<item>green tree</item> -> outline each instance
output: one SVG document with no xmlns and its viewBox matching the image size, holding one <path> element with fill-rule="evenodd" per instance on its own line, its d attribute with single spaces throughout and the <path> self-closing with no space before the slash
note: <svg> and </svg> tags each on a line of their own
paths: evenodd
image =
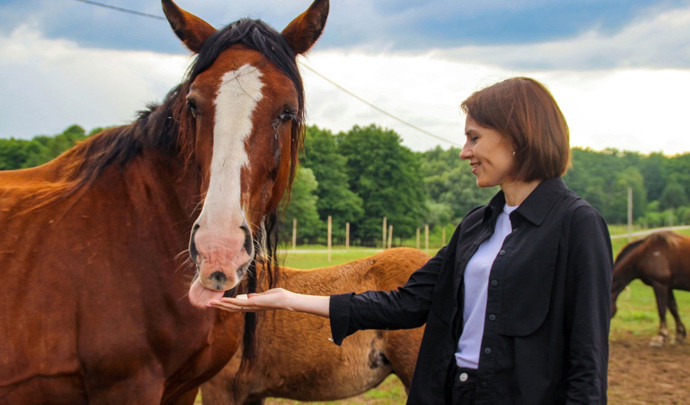
<svg viewBox="0 0 690 405">
<path fill-rule="evenodd" d="M 6 170 L 17 169 L 22 168 L 29 155 L 29 141 L 11 138 L 9 139 L 0 139 L 0 170 Z"/>
<path fill-rule="evenodd" d="M 73 146 L 78 142 L 87 138 L 84 128 L 77 125 L 72 125 L 60 134 L 52 137 L 43 135 L 34 137 L 30 142 L 28 155 L 22 167 L 31 167 L 40 165 L 53 159 L 65 151 Z"/>
<path fill-rule="evenodd" d="M 674 181 L 666 185 L 661 194 L 659 200 L 660 208 L 665 210 L 666 209 L 674 209 L 688 204 L 688 198 L 684 189 L 678 182 Z"/>
<path fill-rule="evenodd" d="M 386 216 L 388 224 L 394 226 L 394 236 L 403 237 L 411 237 L 421 225 L 426 209 L 425 203 L 426 199 L 418 158 L 412 151 L 401 145 L 400 137 L 393 130 L 386 130 L 374 125 L 366 127 L 356 126 L 346 133 L 339 134 L 337 138 L 339 153 L 347 158 L 347 173 L 351 183 L 351 190 L 364 201 L 364 212 L 362 220 L 352 226 L 352 234 L 366 244 L 375 243 L 381 239 L 381 230 L 382 218 Z"/>
<path fill-rule="evenodd" d="M 323 233 L 323 226 L 319 219 L 316 207 L 318 198 L 315 194 L 318 184 L 312 171 L 307 168 L 299 167 L 290 194 L 289 201 L 283 200 L 283 219 L 280 229 L 280 240 L 285 241 L 292 241 L 293 219 L 297 219 L 297 238 L 300 243 L 308 243 L 316 241 Z"/>
<path fill-rule="evenodd" d="M 421 167 L 426 191 L 432 203 L 447 205 L 452 211 L 452 222 L 457 224 L 462 217 L 471 209 L 477 206 L 486 204 L 493 195 L 498 191 L 497 187 L 484 189 L 477 186 L 475 177 L 471 172 L 470 166 L 459 158 L 460 148 L 451 148 L 446 151 L 437 146 L 436 148 L 420 154 Z"/>
<path fill-rule="evenodd" d="M 647 205 L 646 194 L 643 178 L 637 167 L 630 167 L 625 170 L 616 174 L 615 179 L 609 192 L 609 200 L 602 213 L 607 220 L 613 223 L 623 223 L 627 222 L 628 198 L 628 188 L 632 188 L 633 202 L 633 218 L 637 218 L 644 215 L 645 209 Z"/>
<path fill-rule="evenodd" d="M 650 201 L 658 200 L 664 188 L 666 181 L 665 168 L 669 159 L 660 153 L 652 153 L 645 159 L 640 162 L 640 171 L 643 176 L 645 185 L 647 189 L 647 200 Z"/>
<path fill-rule="evenodd" d="M 303 154 L 300 159 L 301 165 L 312 170 L 318 184 L 316 191 L 318 198 L 316 205 L 319 216 L 322 222 L 326 222 L 329 215 L 333 220 L 333 238 L 344 240 L 346 222 L 353 224 L 359 221 L 364 212 L 362 199 L 356 194 L 350 190 L 350 182 L 347 171 L 347 159 L 338 152 L 335 136 L 330 131 L 320 129 L 315 126 L 309 126 L 307 130 Z"/>
</svg>

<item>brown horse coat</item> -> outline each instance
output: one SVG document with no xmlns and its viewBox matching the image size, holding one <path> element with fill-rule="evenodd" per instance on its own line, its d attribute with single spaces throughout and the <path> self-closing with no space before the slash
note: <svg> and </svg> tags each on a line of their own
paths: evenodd
<svg viewBox="0 0 690 405">
<path fill-rule="evenodd" d="M 690 238 L 671 231 L 661 231 L 650 234 L 643 239 L 631 242 L 622 249 L 614 263 L 612 290 L 612 318 L 615 314 L 617 297 L 630 282 L 638 278 L 643 282 L 653 288 L 656 298 L 658 313 L 660 320 L 659 335 L 652 340 L 651 345 L 662 345 L 670 340 L 666 320 L 666 308 L 670 310 L 676 322 L 676 341 L 681 342 L 686 338 L 686 330 L 681 320 L 673 293 L 673 289 L 690 291 Z"/>
<path fill-rule="evenodd" d="M 101 132 L 39 168 L 0 172 L 0 404 L 150 404 L 190 402 L 197 387 L 221 369 L 240 345 L 243 316 L 189 305 L 190 284 L 198 272 L 199 290 L 219 294 L 236 286 L 252 262 L 254 251 L 268 237 L 266 224 L 290 182 L 302 133 L 303 93 L 294 54 L 306 51 L 319 37 L 328 13 L 328 0 L 315 0 L 311 7 L 286 27 L 282 34 L 257 21 L 239 20 L 267 49 L 262 50 L 256 43 L 231 41 L 235 23 L 218 32 L 198 17 L 178 8 L 171 0 L 163 0 L 163 7 L 175 32 L 198 57 L 189 79 L 170 92 L 163 104 L 145 110 L 133 124 Z M 279 59 L 287 68 L 272 63 Z M 232 123 L 244 124 L 239 130 Z"/>
<path fill-rule="evenodd" d="M 279 397 L 307 401 L 343 399 L 360 394 L 376 386 L 390 373 L 395 373 L 406 387 L 410 385 L 421 340 L 423 328 L 387 331 L 371 330 L 360 331 L 343 342 L 342 346 L 337 346 L 330 341 L 330 328 L 328 319 L 310 315 L 285 311 L 268 311 L 260 316 L 258 324 L 258 354 L 248 370 L 240 370 L 240 356 L 238 352 L 222 371 L 202 387 L 203 404 L 238 404 L 261 400 L 266 397 Z M 282 269 L 277 285 L 295 292 L 318 295 L 327 295 L 352 291 L 361 292 L 368 290 L 392 290 L 405 283 L 411 274 L 429 260 L 429 256 L 418 250 L 407 248 L 394 248 L 367 258 L 340 265 L 310 270 Z"/>
</svg>

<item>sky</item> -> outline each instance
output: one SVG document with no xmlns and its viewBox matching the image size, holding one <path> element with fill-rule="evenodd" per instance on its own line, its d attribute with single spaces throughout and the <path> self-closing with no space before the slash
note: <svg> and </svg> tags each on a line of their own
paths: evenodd
<svg viewBox="0 0 690 405">
<path fill-rule="evenodd" d="M 544 83 L 555 96 L 571 128 L 571 145 L 600 151 L 609 148 L 644 153 L 659 152 L 670 155 L 690 152 L 690 135 L 688 113 L 690 89 L 690 0 L 331 0 L 329 20 L 321 39 L 309 53 L 299 59 L 305 85 L 308 123 L 337 132 L 374 123 L 400 133 L 403 145 L 417 151 L 463 145 L 464 118 L 458 106 L 470 93 L 512 76 L 530 76 Z M 77 123 L 88 131 L 96 127 L 127 124 L 149 103 L 159 102 L 183 77 L 192 58 L 164 20 L 159 0 L 97 0 L 103 4 L 141 13 L 134 14 L 92 4 L 83 0 L 0 0 L 0 137 L 29 139 L 36 135 L 54 135 Z M 177 4 L 219 28 L 241 17 L 259 18 L 280 30 L 310 5 L 309 0 L 177 0 Z"/>
</svg>

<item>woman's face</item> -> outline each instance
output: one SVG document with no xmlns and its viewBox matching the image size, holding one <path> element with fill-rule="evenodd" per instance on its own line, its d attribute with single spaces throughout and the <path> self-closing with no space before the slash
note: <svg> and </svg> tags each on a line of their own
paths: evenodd
<svg viewBox="0 0 690 405">
<path fill-rule="evenodd" d="M 515 171 L 514 165 L 515 161 L 513 154 L 514 150 L 510 141 L 496 130 L 481 126 L 467 116 L 465 128 L 466 141 L 460 154 L 461 158 L 469 161 L 472 168 L 472 172 L 476 177 L 476 182 L 479 187 L 490 187 L 514 181 L 513 175 Z"/>
</svg>

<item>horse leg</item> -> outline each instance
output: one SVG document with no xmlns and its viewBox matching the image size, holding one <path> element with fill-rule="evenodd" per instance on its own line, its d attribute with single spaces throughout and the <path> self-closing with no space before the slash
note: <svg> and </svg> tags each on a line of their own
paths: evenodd
<svg viewBox="0 0 690 405">
<path fill-rule="evenodd" d="M 659 327 L 659 334 L 650 340 L 650 346 L 660 347 L 669 341 L 669 335 L 666 320 L 666 311 L 668 304 L 668 293 L 670 289 L 664 285 L 654 284 L 653 289 L 655 294 L 660 322 Z"/>
<path fill-rule="evenodd" d="M 669 298 L 668 307 L 674 318 L 676 326 L 676 343 L 682 343 L 686 336 L 686 330 L 684 325 L 681 320 L 679 313 L 677 304 L 672 289 L 669 289 Z"/>
</svg>

